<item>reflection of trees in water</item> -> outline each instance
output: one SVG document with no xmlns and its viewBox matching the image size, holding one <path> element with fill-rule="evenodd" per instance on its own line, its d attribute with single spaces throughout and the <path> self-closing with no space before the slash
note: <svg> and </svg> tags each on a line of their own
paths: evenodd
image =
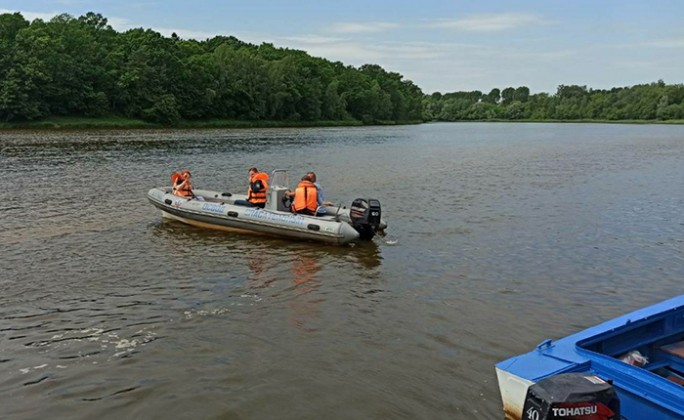
<svg viewBox="0 0 684 420">
<path fill-rule="evenodd" d="M 197 129 L 191 130 L 140 130 L 108 131 L 95 134 L 88 132 L 51 133 L 47 132 L 28 132 L 15 134 L 3 144 L 2 153 L 10 157 L 24 157 L 29 153 L 37 157 L 46 157 L 70 155 L 77 155 L 82 159 L 104 152 L 120 152 L 127 155 L 138 154 L 152 154 L 157 158 L 173 158 L 179 156 L 226 153 L 243 153 L 249 155 L 266 152 L 273 148 L 278 153 L 286 148 L 298 148 L 320 142 L 320 138 L 314 135 L 304 136 L 298 131 L 288 132 L 282 129 L 267 131 L 260 129 L 230 130 L 210 129 L 206 130 Z"/>
</svg>

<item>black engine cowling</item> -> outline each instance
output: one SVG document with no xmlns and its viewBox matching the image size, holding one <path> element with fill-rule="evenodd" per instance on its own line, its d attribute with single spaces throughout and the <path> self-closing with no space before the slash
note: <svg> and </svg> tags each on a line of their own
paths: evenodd
<svg viewBox="0 0 684 420">
<path fill-rule="evenodd" d="M 359 232 L 361 240 L 370 240 L 373 238 L 379 227 L 381 222 L 381 206 L 379 201 L 375 199 L 370 199 L 357 198 L 353 202 L 350 208 L 350 217 L 351 225 Z"/>
<path fill-rule="evenodd" d="M 553 376 L 540 381 L 528 388 L 522 415 L 522 420 L 550 420 L 554 419 L 575 420 L 621 420 L 619 400 L 612 385 L 597 376 L 574 373 L 566 373 Z"/>
</svg>

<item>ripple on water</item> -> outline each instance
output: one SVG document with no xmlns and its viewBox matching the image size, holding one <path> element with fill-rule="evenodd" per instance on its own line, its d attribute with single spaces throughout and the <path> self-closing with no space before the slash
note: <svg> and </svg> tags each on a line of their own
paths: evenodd
<svg viewBox="0 0 684 420">
<path fill-rule="evenodd" d="M 84 418 L 172 418 L 189 411 L 196 417 L 225 418 L 498 418 L 502 413 L 492 365 L 499 360 L 521 352 L 547 338 L 557 338 L 679 291 L 682 265 L 682 199 L 672 192 L 684 190 L 682 127 L 554 124 L 470 124 L 330 129 L 67 132 L 1 132 L 3 168 L 10 183 L 26 195 L 0 190 L 0 275 L 1 411 L 3 418 L 72 418 L 75 411 Z M 341 247 L 207 231 L 165 221 L 144 198 L 149 188 L 166 184 L 173 169 L 191 168 L 197 186 L 244 193 L 247 167 L 290 169 L 293 180 L 310 168 L 316 170 L 329 198 L 347 206 L 358 196 L 380 199 L 389 234 L 369 244 Z"/>
</svg>

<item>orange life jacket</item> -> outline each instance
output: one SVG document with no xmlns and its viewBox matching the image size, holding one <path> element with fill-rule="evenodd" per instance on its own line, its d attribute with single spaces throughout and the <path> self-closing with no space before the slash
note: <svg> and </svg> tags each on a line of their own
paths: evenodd
<svg viewBox="0 0 684 420">
<path fill-rule="evenodd" d="M 317 188 L 311 181 L 301 181 L 295 191 L 294 202 L 291 209 L 296 213 L 315 214 L 318 207 L 317 194 Z"/>
<path fill-rule="evenodd" d="M 189 180 L 190 173 L 187 169 L 182 171 L 174 172 L 171 176 L 172 187 L 173 189 L 173 194 L 182 197 L 194 197 L 192 190 L 192 186 Z M 183 188 L 179 189 L 176 186 L 183 183 L 185 181 Z"/>
<path fill-rule="evenodd" d="M 268 174 L 262 172 L 258 172 L 251 177 L 249 186 L 248 188 L 247 201 L 253 204 L 259 204 L 266 203 L 267 199 L 268 182 L 269 178 Z M 253 191 L 253 186 L 258 182 L 256 181 L 261 181 L 262 187 L 259 191 Z"/>
</svg>

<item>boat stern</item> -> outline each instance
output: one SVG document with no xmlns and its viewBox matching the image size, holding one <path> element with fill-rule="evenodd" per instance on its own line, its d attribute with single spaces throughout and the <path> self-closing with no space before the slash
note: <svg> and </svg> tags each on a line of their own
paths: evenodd
<svg viewBox="0 0 684 420">
<path fill-rule="evenodd" d="M 504 370 L 496 366 L 496 374 L 503 405 L 503 409 L 507 420 L 518 420 L 522 419 L 522 413 L 526 395 L 529 387 L 535 383 Z"/>
</svg>

